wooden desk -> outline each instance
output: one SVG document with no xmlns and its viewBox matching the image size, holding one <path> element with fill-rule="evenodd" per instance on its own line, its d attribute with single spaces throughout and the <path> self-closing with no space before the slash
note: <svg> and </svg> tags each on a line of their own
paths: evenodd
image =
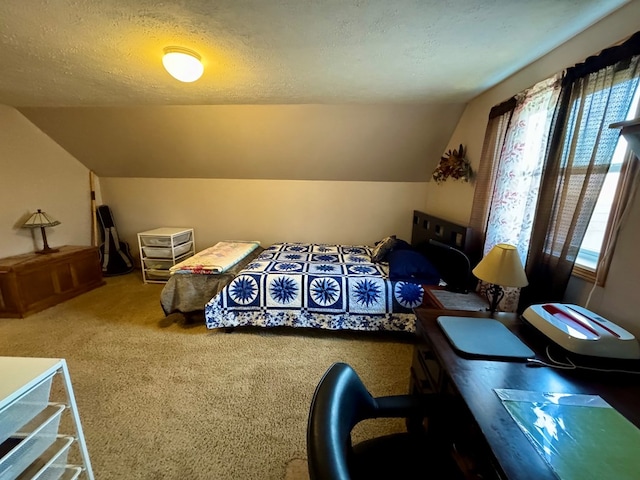
<svg viewBox="0 0 640 480">
<path fill-rule="evenodd" d="M 29 253 L 0 259 L 0 317 L 14 317 L 21 318 L 52 306 L 95 288 L 105 283 L 102 276 L 98 247 L 80 246 L 61 246 L 58 252 L 46 254 Z"/>
<path fill-rule="evenodd" d="M 494 391 L 495 387 L 546 392 L 598 394 L 634 424 L 640 427 L 640 375 L 606 373 L 583 370 L 561 370 L 544 367 L 531 367 L 522 362 L 514 362 L 466 358 L 455 351 L 436 322 L 437 316 L 446 315 L 473 317 L 490 317 L 489 312 L 447 311 L 420 308 L 416 311 L 419 342 L 416 346 L 411 372 L 411 389 L 414 393 L 427 392 L 440 392 L 458 399 L 462 409 L 451 418 L 440 419 L 445 437 L 450 425 L 466 415 L 470 422 L 464 434 L 477 433 L 479 442 L 471 443 L 476 452 L 471 452 L 471 459 L 487 459 L 467 469 L 462 460 L 461 470 L 466 470 L 466 478 L 480 478 L 477 473 L 483 474 L 483 478 L 497 478 L 515 480 L 557 480 L 556 476 L 508 413 Z M 547 359 L 544 351 L 549 342 L 536 330 L 519 319 L 516 314 L 498 313 L 493 316 L 502 322 L 535 352 L 538 359 Z M 591 359 L 591 364 L 603 367 L 640 370 L 640 362 L 634 361 L 617 362 Z M 457 440 L 455 431 L 449 440 L 454 444 Z M 582 358 L 583 364 L 590 359 Z"/>
</svg>

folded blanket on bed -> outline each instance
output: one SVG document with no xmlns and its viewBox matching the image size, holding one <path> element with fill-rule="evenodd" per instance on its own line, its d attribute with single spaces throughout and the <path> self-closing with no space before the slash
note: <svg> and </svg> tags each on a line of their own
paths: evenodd
<svg viewBox="0 0 640 480">
<path fill-rule="evenodd" d="M 261 244 L 256 241 L 222 241 L 213 246 L 199 252 L 193 256 L 178 263 L 170 268 L 170 274 L 217 274 L 225 272 L 243 259 Z"/>
</svg>

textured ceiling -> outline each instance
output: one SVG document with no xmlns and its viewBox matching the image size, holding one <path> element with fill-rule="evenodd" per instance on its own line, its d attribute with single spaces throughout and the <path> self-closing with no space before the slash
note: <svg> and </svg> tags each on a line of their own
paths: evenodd
<svg viewBox="0 0 640 480">
<path fill-rule="evenodd" d="M 530 63 L 628 1 L 624 0 L 368 0 L 202 0 L 163 2 L 152 0 L 1 0 L 0 5 L 0 103 L 15 106 L 86 106 L 175 105 L 417 102 L 465 102 Z M 201 54 L 205 68 L 204 76 L 195 84 L 183 84 L 170 77 L 161 67 L 162 48 L 173 45 L 192 48 Z"/>
<path fill-rule="evenodd" d="M 468 101 L 572 37 L 629 1 L 621 0 L 205 0 L 162 2 L 153 0 L 0 0 L 0 104 L 12 105 L 63 148 L 99 176 L 122 177 L 203 178 L 376 181 L 424 181 L 429 179 Z M 187 85 L 170 77 L 162 68 L 161 55 L 166 46 L 183 46 L 200 52 L 205 68 L 203 78 Z"/>
</svg>

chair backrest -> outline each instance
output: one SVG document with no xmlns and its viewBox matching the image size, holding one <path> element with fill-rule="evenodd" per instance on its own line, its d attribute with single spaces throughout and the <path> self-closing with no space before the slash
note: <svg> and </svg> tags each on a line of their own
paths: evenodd
<svg viewBox="0 0 640 480">
<path fill-rule="evenodd" d="M 349 474 L 349 458 L 351 447 L 351 430 L 358 422 L 369 417 L 376 409 L 375 401 L 351 366 L 344 363 L 334 363 L 325 373 L 317 385 L 310 408 L 307 432 L 307 455 L 311 480 L 347 480 L 351 478 Z"/>
</svg>

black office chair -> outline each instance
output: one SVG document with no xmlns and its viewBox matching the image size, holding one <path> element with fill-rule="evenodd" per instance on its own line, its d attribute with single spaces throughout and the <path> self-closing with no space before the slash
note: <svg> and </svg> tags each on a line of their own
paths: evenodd
<svg viewBox="0 0 640 480">
<path fill-rule="evenodd" d="M 354 426 L 362 420 L 376 418 L 408 418 L 408 425 L 422 425 L 422 419 L 432 413 L 436 413 L 440 403 L 437 395 L 418 396 L 414 394 L 373 398 L 352 367 L 344 363 L 335 363 L 324 374 L 315 390 L 310 409 L 307 432 L 307 452 L 310 480 L 390 479 L 437 478 L 449 479 L 456 478 L 450 472 L 444 474 L 443 467 L 448 471 L 452 468 L 447 461 L 449 455 L 421 428 L 412 428 L 407 432 L 370 439 L 353 446 L 351 440 L 351 432 Z M 443 472 L 438 477 L 435 472 Z"/>
</svg>

